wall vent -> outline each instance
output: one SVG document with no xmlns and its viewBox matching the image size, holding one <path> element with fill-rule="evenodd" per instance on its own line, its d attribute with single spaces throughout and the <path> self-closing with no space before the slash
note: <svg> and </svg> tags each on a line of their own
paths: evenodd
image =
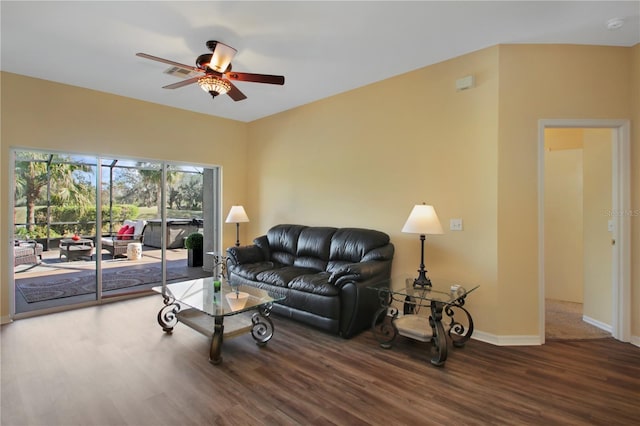
<svg viewBox="0 0 640 426">
<path fill-rule="evenodd" d="M 167 74 L 184 79 L 191 78 L 199 75 L 201 74 L 193 71 L 178 67 L 171 67 L 164 71 L 165 74 Z"/>
</svg>

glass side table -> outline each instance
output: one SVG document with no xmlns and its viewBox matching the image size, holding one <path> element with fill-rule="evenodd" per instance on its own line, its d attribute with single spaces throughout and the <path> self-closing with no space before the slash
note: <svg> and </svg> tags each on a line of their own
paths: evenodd
<svg viewBox="0 0 640 426">
<path fill-rule="evenodd" d="M 465 301 L 468 295 L 480 286 L 476 285 L 467 289 L 459 285 L 445 287 L 434 283 L 431 287 L 423 286 L 414 286 L 413 278 L 403 277 L 392 278 L 390 288 L 370 288 L 378 292 L 380 308 L 375 314 L 372 323 L 372 330 L 381 347 L 387 349 L 391 348 L 394 340 L 398 335 L 425 342 L 431 342 L 431 364 L 438 366 L 444 365 L 448 354 L 448 340 L 456 347 L 462 347 L 470 339 L 474 329 L 473 322 L 471 315 L 464 307 Z M 402 316 L 394 305 L 393 301 L 402 303 L 403 309 Z M 421 306 L 429 308 L 428 316 L 420 313 Z M 465 317 L 459 321 L 454 317 L 457 312 Z M 443 311 L 449 322 L 443 325 Z"/>
</svg>

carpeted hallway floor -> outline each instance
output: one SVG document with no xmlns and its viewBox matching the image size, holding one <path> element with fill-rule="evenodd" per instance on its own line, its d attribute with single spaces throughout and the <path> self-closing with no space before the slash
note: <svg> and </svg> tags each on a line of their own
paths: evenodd
<svg viewBox="0 0 640 426">
<path fill-rule="evenodd" d="M 546 299 L 545 304 L 545 339 L 590 339 L 610 337 L 610 333 L 588 323 L 582 320 L 583 312 L 583 305 L 579 303 L 569 302 L 550 299 Z"/>
</svg>

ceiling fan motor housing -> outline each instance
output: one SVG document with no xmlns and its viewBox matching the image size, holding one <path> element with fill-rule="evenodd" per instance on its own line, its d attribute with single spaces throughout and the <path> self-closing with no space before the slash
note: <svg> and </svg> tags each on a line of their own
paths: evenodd
<svg viewBox="0 0 640 426">
<path fill-rule="evenodd" d="M 223 73 L 218 73 L 218 71 L 213 70 L 209 65 L 211 61 L 213 54 L 200 54 L 196 60 L 196 66 L 201 69 L 207 71 L 211 71 L 217 74 L 221 74 Z M 224 73 L 229 72 L 231 71 L 232 67 L 231 63 L 229 63 Z"/>
<path fill-rule="evenodd" d="M 213 40 L 210 40 L 206 42 L 206 47 L 213 52 L 214 51 L 216 46 L 217 46 L 218 42 Z"/>
</svg>

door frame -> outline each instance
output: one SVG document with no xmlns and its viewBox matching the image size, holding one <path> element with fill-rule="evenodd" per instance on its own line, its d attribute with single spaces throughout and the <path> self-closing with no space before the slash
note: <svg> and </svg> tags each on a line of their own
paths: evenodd
<svg viewBox="0 0 640 426">
<path fill-rule="evenodd" d="M 541 119 L 538 123 L 538 270 L 539 292 L 539 331 L 541 344 L 545 344 L 545 297 L 544 226 L 544 129 L 549 128 L 608 128 L 613 130 L 612 175 L 612 204 L 611 219 L 614 225 L 612 237 L 615 241 L 612 252 L 612 336 L 618 340 L 625 342 L 631 341 L 631 235 L 630 216 L 625 212 L 630 212 L 631 198 L 630 184 L 631 179 L 630 132 L 630 121 L 619 119 Z"/>
</svg>

